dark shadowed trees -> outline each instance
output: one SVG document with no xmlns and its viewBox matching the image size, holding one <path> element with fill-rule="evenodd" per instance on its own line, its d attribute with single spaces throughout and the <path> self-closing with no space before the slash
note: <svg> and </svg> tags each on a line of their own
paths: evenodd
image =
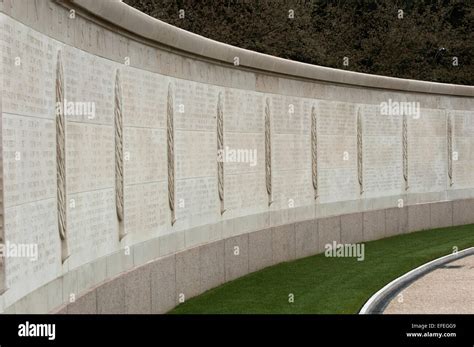
<svg viewBox="0 0 474 347">
<path fill-rule="evenodd" d="M 258 1 L 202 0 L 198 1 L 142 0 L 125 0 L 128 4 L 156 18 L 203 36 L 244 48 L 307 63 L 381 75 L 462 84 L 474 84 L 474 1 L 448 0 L 363 1 L 331 0 L 321 1 Z M 349 66 L 343 65 L 344 56 L 348 58 Z M 184 10 L 184 19 L 179 16 L 179 10 Z"/>
</svg>

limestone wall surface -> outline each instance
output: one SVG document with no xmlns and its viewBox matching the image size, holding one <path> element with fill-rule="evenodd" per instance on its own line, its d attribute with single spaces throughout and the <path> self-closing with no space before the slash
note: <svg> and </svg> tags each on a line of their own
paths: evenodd
<svg viewBox="0 0 474 347">
<path fill-rule="evenodd" d="M 129 312 L 163 312 L 185 299 L 224 282 L 272 264 L 320 252 L 326 242 L 360 242 L 421 229 L 474 222 L 474 112 L 474 86 L 461 86 L 375 76 L 299 63 L 244 50 L 191 34 L 145 15 L 119 1 L 46 1 L 0 0 L 2 183 L 2 241 L 14 245 L 38 245 L 38 260 L 14 256 L 5 258 L 0 269 L 0 312 L 49 312 L 66 305 L 73 313 L 76 298 L 84 298 L 80 307 L 95 307 L 94 312 L 114 312 L 130 306 Z M 128 294 L 144 288 L 133 287 L 137 281 L 160 291 L 146 302 L 134 302 Z M 399 112 L 392 105 L 415 105 L 411 111 Z"/>
</svg>

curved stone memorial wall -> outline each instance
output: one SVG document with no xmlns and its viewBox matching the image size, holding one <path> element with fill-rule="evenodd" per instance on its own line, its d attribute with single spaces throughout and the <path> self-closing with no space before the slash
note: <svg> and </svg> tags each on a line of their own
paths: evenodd
<svg viewBox="0 0 474 347">
<path fill-rule="evenodd" d="M 27 1 L 1 0 L 0 4 L 1 56 L 1 138 L 1 241 L 10 254 L 2 259 L 0 270 L 0 311 L 7 313 L 57 312 L 68 313 L 160 313 L 215 286 L 276 263 L 320 253 L 326 244 L 362 242 L 418 230 L 474 222 L 474 87 L 389 78 L 314 66 L 256 53 L 216 42 L 160 22 L 118 1 Z"/>
</svg>

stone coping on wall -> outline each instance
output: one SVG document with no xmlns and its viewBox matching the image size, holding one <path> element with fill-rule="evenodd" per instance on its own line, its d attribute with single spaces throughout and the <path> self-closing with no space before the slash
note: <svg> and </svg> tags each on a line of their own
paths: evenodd
<svg viewBox="0 0 474 347">
<path fill-rule="evenodd" d="M 474 96 L 474 87 L 469 86 L 396 78 L 355 72 L 302 63 L 243 49 L 203 37 L 158 20 L 139 11 L 118 0 L 112 1 L 82 0 L 55 0 L 63 5 L 72 8 L 84 10 L 92 15 L 90 19 L 103 24 L 112 25 L 112 29 L 133 37 L 145 39 L 150 43 L 170 48 L 195 57 L 199 59 L 205 59 L 230 66 L 234 66 L 234 58 L 239 56 L 239 67 L 248 69 L 297 78 L 341 84 L 403 91 L 462 96 Z"/>
<path fill-rule="evenodd" d="M 313 255 L 323 252 L 325 244 L 335 241 L 339 243 L 356 243 L 370 241 L 416 231 L 474 223 L 474 199 L 428 203 L 351 213 L 306 220 L 235 235 L 224 235 L 219 239 L 190 247 L 185 244 L 184 234 L 172 234 L 133 245 L 127 255 L 124 249 L 67 272 L 62 276 L 36 290 L 4 309 L 4 313 L 165 313 L 177 305 L 181 298 L 185 300 L 198 295 L 212 288 L 272 265 Z"/>
</svg>

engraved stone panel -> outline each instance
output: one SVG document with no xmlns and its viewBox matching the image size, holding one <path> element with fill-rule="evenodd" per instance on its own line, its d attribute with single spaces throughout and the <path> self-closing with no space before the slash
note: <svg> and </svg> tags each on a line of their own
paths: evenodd
<svg viewBox="0 0 474 347">
<path fill-rule="evenodd" d="M 226 175 L 226 209 L 235 211 L 234 216 L 239 216 L 247 214 L 252 214 L 264 210 L 267 204 L 267 197 L 265 185 L 265 174 L 261 172 L 251 172 L 236 174 L 232 174 Z"/>
<path fill-rule="evenodd" d="M 244 90 L 227 88 L 225 89 L 224 112 L 224 127 L 226 132 L 250 133 L 263 134 L 264 130 L 263 106 L 264 106 L 263 94 Z"/>
<path fill-rule="evenodd" d="M 164 181 L 131 185 L 125 187 L 125 228 L 127 234 L 135 233 L 140 234 L 140 238 L 149 237 L 156 237 L 159 231 L 165 229 L 170 223 L 170 217 L 167 198 L 167 182 Z"/>
<path fill-rule="evenodd" d="M 17 247 L 21 245 L 37 245 L 38 256 L 36 260 L 25 256 L 21 257 L 12 256 L 7 259 L 6 270 L 7 285 L 13 296 L 18 298 L 48 282 L 60 275 L 61 269 L 61 254 L 60 241 L 58 235 L 58 229 L 56 207 L 56 198 L 42 200 L 7 208 L 5 212 L 5 236 L 8 243 Z"/>
<path fill-rule="evenodd" d="M 15 300 L 60 275 L 61 267 L 61 255 L 56 207 L 56 181 L 55 104 L 55 57 L 60 44 L 9 18 L 0 14 L 1 18 L 0 30 L 1 34 L 0 46 L 1 64 L 0 68 L 2 95 L 2 151 L 4 179 L 3 183 L 5 211 L 5 243 L 14 247 L 37 247 L 38 254 L 36 259 L 32 261 L 24 256 L 10 256 L 6 261 L 6 280 L 9 291 L 9 300 Z"/>
<path fill-rule="evenodd" d="M 174 115 L 175 129 L 186 130 L 215 132 L 216 126 L 217 100 L 219 88 L 215 86 L 206 84 L 192 82 L 187 80 L 174 79 L 175 90 Z"/>
<path fill-rule="evenodd" d="M 311 187 L 311 172 L 309 168 L 308 170 L 302 170 L 296 171 L 288 170 L 276 171 L 273 176 L 273 184 L 275 188 L 274 197 L 274 204 L 280 208 L 284 209 L 307 205 L 314 201 L 313 194 Z"/>
<path fill-rule="evenodd" d="M 318 101 L 318 122 L 317 126 L 318 144 L 319 190 L 321 203 L 355 199 L 359 197 L 359 185 L 357 177 L 357 152 L 356 113 L 354 104 L 340 102 Z"/>
<path fill-rule="evenodd" d="M 178 222 L 186 223 L 190 226 L 208 223 L 214 221 L 220 214 L 217 207 L 219 203 L 217 189 L 217 136 L 216 132 L 217 100 L 219 89 L 215 86 L 183 80 L 174 80 L 174 120 L 175 134 L 174 138 L 175 144 L 174 151 L 175 155 L 176 185 L 176 217 Z"/>
<path fill-rule="evenodd" d="M 175 130 L 175 141 L 176 175 L 177 179 L 180 179 L 189 177 L 216 176 L 217 172 L 217 156 L 216 145 L 217 139 L 215 131 L 213 133 L 200 131 L 187 131 Z"/>
<path fill-rule="evenodd" d="M 225 163 L 225 175 L 231 175 L 255 172 L 264 173 L 265 169 L 264 138 L 264 133 L 226 132 L 224 139 L 224 148 L 223 159 Z"/>
<path fill-rule="evenodd" d="M 89 54 L 77 49 L 66 46 L 63 52 L 63 64 L 65 80 L 65 110 L 70 105 L 74 105 L 74 111 L 66 113 L 66 121 L 83 122 L 112 125 L 114 112 L 114 90 L 115 72 L 117 65 L 105 59 Z"/>
<path fill-rule="evenodd" d="M 125 190 L 124 198 L 125 220 L 125 233 L 139 235 L 135 240 L 141 239 L 158 232 L 158 227 L 163 228 L 165 221 L 169 221 L 167 184 L 166 145 L 166 129 L 150 129 L 134 127 L 125 127 L 125 148 L 124 152 Z"/>
<path fill-rule="evenodd" d="M 307 134 L 310 128 L 310 120 L 309 114 L 313 100 L 294 97 L 290 97 L 281 95 L 272 95 L 271 99 L 274 130 L 276 134 Z"/>
<path fill-rule="evenodd" d="M 167 77 L 129 67 L 121 69 L 121 82 L 124 124 L 124 176 L 125 186 L 124 201 L 125 229 L 131 243 L 140 241 L 150 237 L 156 237 L 159 230 L 164 228 L 166 223 L 170 224 L 169 215 L 167 184 L 167 105 L 169 80 Z"/>
<path fill-rule="evenodd" d="M 148 182 L 153 182 L 166 180 L 167 175 L 166 170 L 166 129 L 151 129 L 131 127 L 125 127 L 124 132 L 124 175 L 125 185 Z"/>
<path fill-rule="evenodd" d="M 446 128 L 446 116 L 444 110 L 426 109 L 421 109 L 421 113 L 419 118 L 408 116 L 408 154 L 409 158 L 408 162 L 409 192 L 433 192 L 445 190 L 447 186 L 447 151 Z"/>
<path fill-rule="evenodd" d="M 168 81 L 166 77 L 133 68 L 124 68 L 122 75 L 122 85 L 124 128 L 124 169 L 125 191 L 124 195 L 125 233 L 131 235 L 128 242 L 134 242 L 157 236 L 159 229 L 170 223 L 167 198 L 167 161 L 166 126 Z"/>
<path fill-rule="evenodd" d="M 273 163 L 274 172 L 283 170 L 298 171 L 306 171 L 310 172 L 311 170 L 310 144 L 309 129 L 305 134 L 274 134 L 272 143 Z"/>
<path fill-rule="evenodd" d="M 4 195 L 6 207 L 56 197 L 56 178 L 55 165 L 56 159 L 55 136 L 55 125 L 53 121 L 39 118 L 18 116 L 3 113 L 3 142 L 4 168 Z"/>
<path fill-rule="evenodd" d="M 116 225 L 115 204 L 115 193 L 113 188 L 110 188 L 68 195 L 68 232 L 69 244 L 71 256 L 69 260 L 70 267 L 73 268 L 110 253 L 116 249 L 118 245 L 118 237 Z"/>
<path fill-rule="evenodd" d="M 271 105 L 273 130 L 272 137 L 272 145 L 273 199 L 275 208 L 291 208 L 312 203 L 311 154 L 311 143 L 310 130 L 312 101 L 308 99 L 289 97 L 278 95 L 271 95 Z"/>
<path fill-rule="evenodd" d="M 124 127 L 130 126 L 166 129 L 166 111 L 167 89 L 169 80 L 167 77 L 133 68 L 122 69 L 122 85 L 123 101 Z"/>
<path fill-rule="evenodd" d="M 404 190 L 403 186 L 402 139 L 402 116 L 396 115 L 381 115 L 379 105 L 364 105 L 361 110 L 363 117 L 363 151 L 364 155 L 363 160 L 364 191 L 365 197 L 375 197 L 380 196 L 401 194 Z"/>
<path fill-rule="evenodd" d="M 264 94 L 242 90 L 226 88 L 224 95 L 224 153 L 223 158 L 225 171 L 225 206 L 227 210 L 232 211 L 234 217 L 252 213 L 256 213 L 267 209 L 268 200 L 265 184 L 265 152 L 264 117 Z"/>
<path fill-rule="evenodd" d="M 474 112 L 470 111 L 450 111 L 453 118 L 453 151 L 452 155 L 453 159 L 453 188 L 457 189 L 462 188 L 469 188 L 474 187 Z"/>
<path fill-rule="evenodd" d="M 47 118 L 53 118 L 55 103 L 54 83 L 55 65 L 55 57 L 59 44 L 55 41 L 7 17 L 2 15 L 0 30 L 2 39 L 0 40 L 1 50 L 0 48 L 2 62 L 1 69 L 3 77 L 3 90 L 2 94 L 3 104 L 3 112 L 15 114 Z"/>
<path fill-rule="evenodd" d="M 197 178 L 178 179 L 176 183 L 176 218 L 180 221 L 191 219 L 197 223 L 194 225 L 209 223 L 215 219 L 219 213 L 219 202 L 217 198 L 217 177 L 199 177 Z"/>
<path fill-rule="evenodd" d="M 68 193 L 73 193 L 112 187 L 114 186 L 114 133 L 112 127 L 103 125 L 87 124 L 75 122 L 69 122 L 67 125 L 67 171 L 66 173 Z"/>
</svg>

